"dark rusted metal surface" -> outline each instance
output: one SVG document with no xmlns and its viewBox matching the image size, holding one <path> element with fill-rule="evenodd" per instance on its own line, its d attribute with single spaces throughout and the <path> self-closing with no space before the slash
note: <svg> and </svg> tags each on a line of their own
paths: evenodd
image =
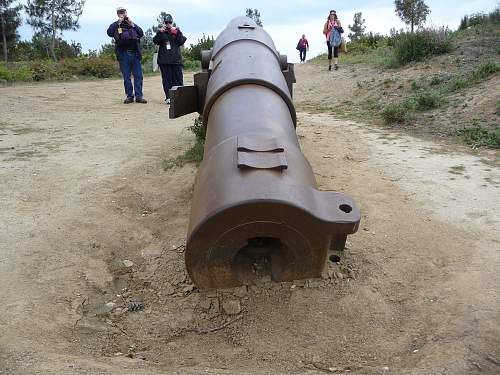
<svg viewBox="0 0 500 375">
<path fill-rule="evenodd" d="M 313 171 L 301 151 L 295 131 L 296 115 L 292 100 L 292 85 L 295 80 L 292 66 L 278 53 L 270 36 L 250 19 L 242 17 L 232 20 L 216 40 L 213 50 L 204 52 L 203 71 L 195 77 L 195 85 L 190 88 L 173 88 L 170 94 L 172 101 L 169 115 L 174 118 L 186 113 L 197 111 L 203 115 L 206 132 L 204 159 L 197 173 L 193 197 L 185 256 L 187 269 L 192 279 L 199 288 L 231 287 L 246 283 L 256 277 L 270 275 L 275 281 L 287 281 L 319 276 L 324 268 L 328 249 L 344 249 L 347 235 L 356 232 L 360 219 L 359 209 L 351 198 L 341 193 L 318 191 Z"/>
</svg>

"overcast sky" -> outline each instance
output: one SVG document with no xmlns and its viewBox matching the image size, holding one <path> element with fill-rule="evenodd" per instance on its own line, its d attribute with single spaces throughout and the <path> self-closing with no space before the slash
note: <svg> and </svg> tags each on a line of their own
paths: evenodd
<svg viewBox="0 0 500 375">
<path fill-rule="evenodd" d="M 357 0 L 332 2 L 311 0 L 253 1 L 225 0 L 212 1 L 204 0 L 119 0 L 87 0 L 80 21 L 80 29 L 76 32 L 65 32 L 63 38 L 81 43 L 83 50 L 98 49 L 104 43 L 109 42 L 106 32 L 107 26 L 116 19 L 116 6 L 126 7 L 130 17 L 145 30 L 154 24 L 159 12 L 164 11 L 172 14 L 176 23 L 181 29 L 188 39 L 187 44 L 196 43 L 203 33 L 216 36 L 233 17 L 244 15 L 246 8 L 257 8 L 260 12 L 264 28 L 271 36 L 280 52 L 289 56 L 289 61 L 298 61 L 298 56 L 295 47 L 301 35 L 305 34 L 310 44 L 309 58 L 326 50 L 324 37 L 322 33 L 323 24 L 330 9 L 335 9 L 347 33 L 347 26 L 351 23 L 355 12 L 361 12 L 366 20 L 367 30 L 387 34 L 393 26 L 398 29 L 404 27 L 394 12 L 394 1 L 386 0 Z M 426 25 L 445 26 L 456 29 L 463 15 L 479 12 L 488 12 L 494 9 L 499 0 L 426 0 L 431 12 Z M 20 29 L 21 39 L 30 39 L 33 33 L 30 25 L 24 24 Z"/>
</svg>

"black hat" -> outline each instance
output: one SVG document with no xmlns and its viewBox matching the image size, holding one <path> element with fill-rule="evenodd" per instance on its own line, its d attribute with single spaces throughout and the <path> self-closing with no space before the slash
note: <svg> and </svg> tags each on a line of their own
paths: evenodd
<svg viewBox="0 0 500 375">
<path fill-rule="evenodd" d="M 166 14 L 164 17 L 164 22 L 173 22 L 173 18 L 171 14 Z"/>
</svg>

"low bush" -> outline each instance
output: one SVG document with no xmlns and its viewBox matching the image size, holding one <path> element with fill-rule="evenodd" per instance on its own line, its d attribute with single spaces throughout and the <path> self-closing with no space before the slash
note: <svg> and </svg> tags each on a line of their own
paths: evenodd
<svg viewBox="0 0 500 375">
<path fill-rule="evenodd" d="M 407 121 L 408 117 L 408 108 L 403 104 L 399 103 L 393 104 L 388 105 L 382 110 L 381 115 L 384 120 L 385 124 L 403 123 Z"/>
<path fill-rule="evenodd" d="M 498 149 L 500 148 L 500 126 L 498 126 L 493 130 L 489 130 L 484 127 L 476 121 L 472 127 L 465 128 L 457 132 L 463 138 L 464 142 L 473 147 L 474 148 L 480 147 L 484 147 L 484 146 L 493 148 Z"/>
<path fill-rule="evenodd" d="M 398 35 L 395 43 L 393 52 L 396 60 L 401 67 L 411 62 L 418 62 L 431 55 L 440 55 L 451 51 L 451 43 L 448 30 L 442 28 L 440 29 L 429 29 L 412 33 L 402 33 Z"/>
<path fill-rule="evenodd" d="M 443 99 L 435 92 L 431 91 L 425 91 L 417 94 L 414 99 L 415 103 L 415 109 L 421 111 L 432 109 L 439 107 Z"/>
</svg>

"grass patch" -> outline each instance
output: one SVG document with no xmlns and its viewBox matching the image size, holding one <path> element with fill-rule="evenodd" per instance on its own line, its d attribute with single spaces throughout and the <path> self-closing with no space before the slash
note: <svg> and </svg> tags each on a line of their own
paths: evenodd
<svg viewBox="0 0 500 375">
<path fill-rule="evenodd" d="M 477 120 L 473 122 L 473 126 L 462 129 L 458 131 L 458 135 L 461 136 L 465 143 L 469 145 L 473 148 L 484 147 L 490 147 L 496 149 L 500 149 L 500 126 L 496 126 L 495 129 L 491 130 L 486 128 Z"/>
<path fill-rule="evenodd" d="M 416 110 L 423 111 L 438 108 L 441 104 L 442 100 L 441 96 L 437 93 L 433 91 L 425 91 L 417 94 L 414 99 Z"/>
<path fill-rule="evenodd" d="M 489 61 L 480 64 L 475 67 L 470 73 L 465 76 L 457 77 L 449 81 L 447 89 L 452 92 L 461 90 L 485 80 L 486 79 L 495 74 L 500 70 L 500 66 L 494 62 Z"/>
<path fill-rule="evenodd" d="M 383 119 L 386 124 L 405 123 L 408 119 L 408 108 L 404 104 L 400 103 L 394 103 L 388 105 L 382 110 L 381 115 Z"/>
<path fill-rule="evenodd" d="M 202 162 L 203 158 L 204 151 L 205 133 L 205 129 L 203 124 L 203 120 L 201 116 L 198 116 L 194 121 L 193 125 L 188 128 L 195 136 L 195 143 L 187 150 L 182 154 L 176 157 L 163 161 L 162 165 L 164 170 L 170 169 L 174 167 L 181 167 L 188 163 L 194 163 L 198 165 Z"/>
</svg>

